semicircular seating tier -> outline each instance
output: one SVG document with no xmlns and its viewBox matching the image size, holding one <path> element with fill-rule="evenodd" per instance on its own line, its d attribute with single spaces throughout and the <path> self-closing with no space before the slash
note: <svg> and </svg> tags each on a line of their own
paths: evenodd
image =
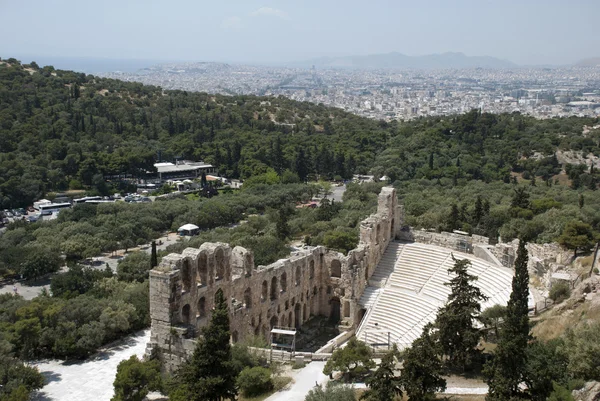
<svg viewBox="0 0 600 401">
<path fill-rule="evenodd" d="M 468 272 L 479 278 L 474 282 L 489 299 L 482 303 L 482 311 L 496 304 L 507 305 L 512 288 L 512 270 L 478 258 L 471 254 L 463 253 L 433 245 L 418 243 L 404 243 L 394 242 L 389 245 L 359 302 L 366 312 L 356 334 L 358 338 L 375 347 L 396 343 L 400 350 L 409 347 L 414 340 L 419 337 L 425 325 L 434 321 L 439 308 L 445 305 L 450 289 L 446 284 L 451 277 L 448 271 L 455 263 L 453 259 L 468 259 L 471 263 Z"/>
</svg>

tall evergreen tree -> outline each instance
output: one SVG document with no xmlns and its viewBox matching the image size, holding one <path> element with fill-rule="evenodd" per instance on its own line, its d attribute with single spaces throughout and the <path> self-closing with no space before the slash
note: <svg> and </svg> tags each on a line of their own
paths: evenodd
<svg viewBox="0 0 600 401">
<path fill-rule="evenodd" d="M 295 171 L 301 180 L 301 181 L 305 182 L 307 180 L 308 172 L 308 167 L 304 151 L 301 147 L 298 151 L 295 163 Z"/>
<path fill-rule="evenodd" d="M 480 331 L 474 324 L 479 317 L 481 310 L 480 302 L 487 299 L 480 289 L 471 283 L 477 280 L 476 276 L 469 274 L 467 270 L 471 263 L 468 259 L 459 260 L 454 258 L 454 266 L 448 270 L 449 274 L 454 274 L 449 283 L 444 283 L 452 288 L 448 298 L 448 303 L 439 310 L 436 321 L 436 325 L 439 331 L 439 339 L 442 352 L 448 357 L 449 366 L 456 369 L 467 370 L 479 352 L 476 348 L 480 338 Z"/>
<path fill-rule="evenodd" d="M 157 252 L 156 243 L 155 241 L 152 241 L 151 254 L 151 268 L 153 268 L 157 266 L 158 264 Z"/>
<path fill-rule="evenodd" d="M 282 146 L 281 137 L 278 135 L 275 139 L 272 149 L 271 156 L 271 161 L 273 169 L 277 172 L 277 174 L 281 176 L 285 168 L 285 158 L 283 153 Z"/>
<path fill-rule="evenodd" d="M 492 360 L 486 364 L 484 370 L 489 388 L 487 400 L 492 401 L 502 401 L 511 399 L 526 398 L 526 394 L 519 386 L 526 381 L 527 355 L 528 342 L 530 338 L 529 333 L 528 301 L 529 287 L 529 279 L 527 267 L 528 257 L 525 240 L 520 239 L 515 264 L 515 274 L 512 281 L 512 292 L 507 306 L 506 317 L 501 326 L 500 339 Z"/>
<path fill-rule="evenodd" d="M 484 213 L 482 200 L 481 195 L 478 195 L 474 206 L 473 215 L 473 222 L 476 226 L 480 222 L 482 218 Z"/>
<path fill-rule="evenodd" d="M 221 289 L 215 294 L 215 305 L 209 325 L 203 329 L 192 357 L 181 367 L 176 376 L 176 381 L 179 385 L 169 398 L 174 401 L 207 401 L 234 400 L 237 395 L 236 382 L 236 371 L 232 362 L 230 343 L 230 337 L 229 320 L 227 304 Z"/>
<path fill-rule="evenodd" d="M 360 397 L 361 400 L 372 401 L 389 401 L 394 400 L 396 396 L 402 397 L 401 382 L 400 377 L 396 376 L 394 372 L 396 356 L 398 355 L 398 350 L 394 344 L 394 348 L 383 356 L 381 363 L 374 373 L 369 376 L 366 380 L 366 384 L 369 388 Z"/>
<path fill-rule="evenodd" d="M 438 356 L 438 351 L 435 340 L 432 334 L 433 326 L 429 324 L 424 327 L 421 336 L 412 343 L 411 347 L 404 351 L 403 356 L 403 367 L 400 380 L 403 388 L 409 399 L 422 401 L 435 399 L 435 392 L 444 391 L 446 387 L 446 380 L 442 377 L 443 369 L 443 365 Z"/>
</svg>

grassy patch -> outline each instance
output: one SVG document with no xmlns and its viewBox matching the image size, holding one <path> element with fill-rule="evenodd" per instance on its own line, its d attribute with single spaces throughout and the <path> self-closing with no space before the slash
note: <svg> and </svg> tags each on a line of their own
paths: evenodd
<svg viewBox="0 0 600 401">
<path fill-rule="evenodd" d="M 541 315 L 537 323 L 532 330 L 532 334 L 536 337 L 544 341 L 559 337 L 565 333 L 570 328 L 575 328 L 586 322 L 595 321 L 600 320 L 600 305 L 587 302 L 583 303 L 573 303 L 568 310 L 554 308 Z"/>
</svg>

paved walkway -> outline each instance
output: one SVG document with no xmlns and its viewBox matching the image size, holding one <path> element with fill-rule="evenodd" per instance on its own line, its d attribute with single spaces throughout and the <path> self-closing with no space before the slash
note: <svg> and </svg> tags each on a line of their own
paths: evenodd
<svg viewBox="0 0 600 401">
<path fill-rule="evenodd" d="M 293 377 L 294 382 L 288 390 L 281 391 L 267 398 L 265 401 L 303 401 L 310 390 L 314 387 L 316 383 L 323 384 L 329 380 L 328 376 L 324 375 L 322 372 L 326 362 L 310 362 Z"/>
<path fill-rule="evenodd" d="M 66 362 L 58 360 L 50 360 L 33 363 L 47 380 L 47 384 L 31 399 L 35 401 L 48 401 L 52 400 L 63 401 L 80 401 L 84 400 L 109 401 L 113 395 L 113 385 L 118 363 L 134 354 L 141 358 L 144 354 L 146 345 L 150 337 L 150 330 L 145 330 L 134 335 L 127 337 L 121 342 L 100 352 L 95 356 L 83 362 Z"/>
</svg>

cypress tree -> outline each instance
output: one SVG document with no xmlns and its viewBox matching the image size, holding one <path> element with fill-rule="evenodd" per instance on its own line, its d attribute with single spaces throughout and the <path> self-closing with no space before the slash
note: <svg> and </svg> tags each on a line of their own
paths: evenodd
<svg viewBox="0 0 600 401">
<path fill-rule="evenodd" d="M 451 292 L 448 297 L 448 303 L 440 309 L 436 321 L 436 325 L 439 331 L 439 339 L 442 352 L 448 357 L 449 367 L 465 371 L 470 366 L 479 352 L 476 348 L 480 338 L 480 330 L 473 324 L 479 317 L 481 310 L 480 302 L 488 299 L 477 286 L 470 284 L 478 278 L 468 273 L 467 269 L 471 262 L 466 259 L 461 260 L 453 258 L 455 265 L 447 271 L 455 276 L 449 282 L 444 284 L 451 287 Z"/>
<path fill-rule="evenodd" d="M 512 281 L 512 292 L 507 307 L 506 317 L 501 326 L 500 335 L 500 340 L 494 354 L 494 358 L 485 365 L 483 372 L 487 379 L 489 390 L 486 400 L 491 401 L 502 401 L 512 399 L 527 398 L 525 392 L 519 388 L 520 384 L 526 382 L 527 351 L 529 336 L 528 300 L 529 288 L 529 278 L 527 269 L 528 255 L 525 241 L 520 239 L 515 264 L 515 275 Z"/>
<path fill-rule="evenodd" d="M 478 225 L 482 218 L 484 213 L 483 208 L 483 204 L 482 199 L 480 195 L 478 195 L 474 206 L 473 215 L 473 221 L 474 225 Z"/>
<path fill-rule="evenodd" d="M 177 381 L 181 384 L 170 398 L 175 401 L 181 400 L 194 401 L 207 401 L 234 400 L 237 395 L 236 384 L 236 370 L 232 362 L 228 309 L 222 290 L 220 288 L 215 295 L 215 305 L 209 325 L 202 330 L 202 336 L 198 338 L 198 342 L 192 357 L 181 368 L 177 373 Z"/>
<path fill-rule="evenodd" d="M 404 390 L 409 399 L 413 400 L 435 400 L 435 392 L 444 391 L 446 387 L 446 380 L 442 377 L 443 371 L 443 365 L 438 356 L 438 351 L 435 340 L 432 335 L 433 326 L 428 323 L 424 328 L 421 336 L 412 343 L 411 347 L 403 352 L 403 367 L 400 379 Z"/>
<path fill-rule="evenodd" d="M 377 369 L 366 380 L 366 385 L 368 386 L 368 390 L 363 393 L 360 398 L 361 400 L 372 401 L 389 401 L 395 399 L 396 396 L 401 397 L 402 395 L 401 384 L 401 379 L 394 374 L 395 363 L 395 359 L 399 352 L 394 344 L 394 348 L 383 356 L 381 363 Z"/>
<path fill-rule="evenodd" d="M 157 253 L 156 242 L 154 241 L 152 241 L 151 250 L 151 268 L 153 268 L 157 266 L 158 264 Z"/>
</svg>

